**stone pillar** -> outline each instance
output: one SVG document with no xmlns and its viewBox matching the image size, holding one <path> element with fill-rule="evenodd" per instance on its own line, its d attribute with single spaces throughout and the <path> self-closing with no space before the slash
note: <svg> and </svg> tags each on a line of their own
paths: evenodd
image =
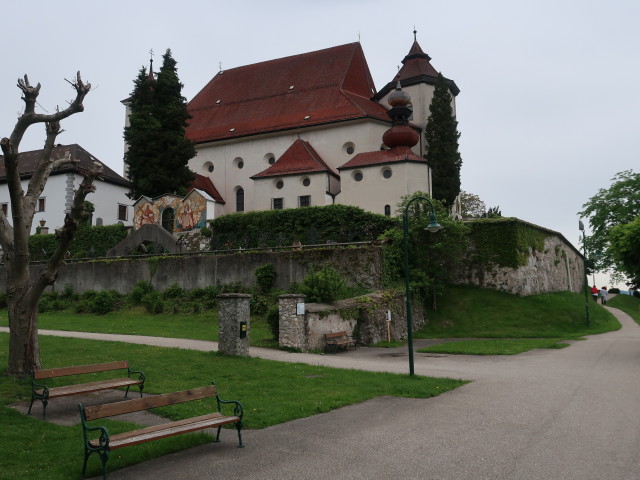
<svg viewBox="0 0 640 480">
<path fill-rule="evenodd" d="M 304 352 L 308 351 L 308 328 L 306 315 L 303 308 L 304 304 L 305 295 L 299 294 L 286 294 L 278 297 L 279 305 L 279 346 L 298 349 Z M 302 311 L 297 310 L 299 305 L 301 305 Z"/>
<path fill-rule="evenodd" d="M 250 320 L 250 301 L 251 295 L 245 294 L 230 293 L 218 295 L 219 305 L 219 322 L 218 351 L 222 353 L 230 355 L 245 356 L 249 356 Z"/>
</svg>

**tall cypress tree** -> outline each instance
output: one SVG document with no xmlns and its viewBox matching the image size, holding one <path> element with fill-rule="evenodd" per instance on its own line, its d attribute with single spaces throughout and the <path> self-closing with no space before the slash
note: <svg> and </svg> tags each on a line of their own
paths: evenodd
<svg viewBox="0 0 640 480">
<path fill-rule="evenodd" d="M 169 48 L 163 56 L 163 63 L 156 80 L 143 66 L 134 82 L 134 88 L 130 100 L 129 126 L 125 127 L 124 137 L 128 147 L 124 160 L 128 170 L 128 176 L 132 184 L 129 194 L 129 198 L 136 199 L 143 195 L 154 197 L 169 193 L 184 195 L 195 175 L 187 166 L 189 160 L 196 155 L 194 145 L 185 135 L 187 120 L 191 118 L 187 111 L 187 100 L 182 95 L 182 87 L 177 74 L 176 62 L 172 56 Z"/>
<path fill-rule="evenodd" d="M 460 173 L 462 162 L 458 147 L 458 141 L 460 134 L 457 129 L 458 124 L 451 105 L 452 99 L 447 82 L 441 74 L 439 74 L 430 108 L 430 115 L 428 119 L 425 133 L 427 148 L 426 158 L 432 168 L 433 198 L 441 201 L 450 208 L 460 192 Z"/>
</svg>

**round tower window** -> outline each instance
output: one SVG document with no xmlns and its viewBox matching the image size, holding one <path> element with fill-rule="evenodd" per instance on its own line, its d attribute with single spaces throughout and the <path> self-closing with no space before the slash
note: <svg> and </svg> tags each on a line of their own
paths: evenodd
<svg viewBox="0 0 640 480">
<path fill-rule="evenodd" d="M 363 177 L 363 175 L 361 171 L 358 171 L 354 173 L 353 177 L 356 182 L 358 182 L 362 181 Z"/>
<path fill-rule="evenodd" d="M 389 168 L 387 168 L 382 171 L 383 178 L 387 179 L 391 178 L 392 174 L 392 170 Z"/>
<path fill-rule="evenodd" d="M 281 180 L 280 180 L 276 182 L 276 188 L 278 189 L 282 189 L 284 185 L 283 181 Z"/>
<path fill-rule="evenodd" d="M 304 178 L 302 182 L 305 187 L 306 187 L 310 185 L 310 179 L 308 178 Z"/>
</svg>

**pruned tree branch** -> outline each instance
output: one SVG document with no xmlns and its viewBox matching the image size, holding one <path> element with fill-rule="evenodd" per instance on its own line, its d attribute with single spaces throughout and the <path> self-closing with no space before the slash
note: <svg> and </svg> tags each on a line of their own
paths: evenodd
<svg viewBox="0 0 640 480">
<path fill-rule="evenodd" d="M 102 165 L 95 161 L 92 168 L 84 172 L 84 177 L 76 191 L 70 212 L 66 215 L 63 227 L 56 229 L 55 234 L 59 241 L 57 249 L 49 259 L 46 266 L 43 270 L 39 279 L 39 284 L 37 289 L 41 292 L 49 285 L 54 284 L 57 274 L 57 269 L 64 263 L 65 255 L 69 248 L 73 240 L 76 231 L 83 217 L 85 212 L 84 208 L 86 196 L 90 193 L 94 192 L 96 188 L 93 182 L 103 171 Z"/>
</svg>

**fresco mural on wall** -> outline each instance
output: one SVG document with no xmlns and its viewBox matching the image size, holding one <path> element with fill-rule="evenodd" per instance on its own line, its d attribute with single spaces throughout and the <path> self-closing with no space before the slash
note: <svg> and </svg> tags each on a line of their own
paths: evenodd
<svg viewBox="0 0 640 480">
<path fill-rule="evenodd" d="M 204 227 L 206 226 L 207 199 L 194 189 L 184 198 L 173 195 L 166 195 L 152 199 L 145 197 L 141 197 L 134 205 L 134 229 L 139 229 L 145 224 L 157 224 L 163 226 L 168 230 L 175 232 L 182 232 Z M 170 223 L 172 230 L 168 229 Z"/>
</svg>

